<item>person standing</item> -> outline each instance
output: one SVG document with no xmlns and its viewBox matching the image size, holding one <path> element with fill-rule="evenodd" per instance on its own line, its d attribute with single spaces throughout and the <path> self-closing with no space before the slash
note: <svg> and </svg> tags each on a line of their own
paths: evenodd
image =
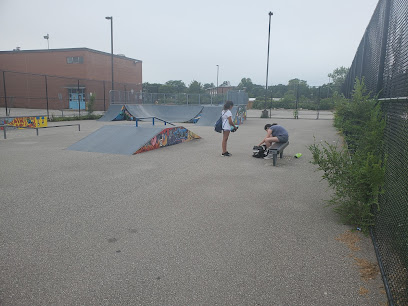
<svg viewBox="0 0 408 306">
<path fill-rule="evenodd" d="M 221 114 L 222 114 L 222 127 L 223 131 L 222 148 L 222 156 L 228 157 L 232 155 L 227 150 L 227 143 L 231 130 L 231 126 L 233 126 L 233 132 L 237 131 L 237 127 L 234 123 L 232 119 L 232 114 L 231 110 L 233 106 L 234 105 L 232 101 L 228 101 L 224 104 L 224 108 Z"/>
</svg>

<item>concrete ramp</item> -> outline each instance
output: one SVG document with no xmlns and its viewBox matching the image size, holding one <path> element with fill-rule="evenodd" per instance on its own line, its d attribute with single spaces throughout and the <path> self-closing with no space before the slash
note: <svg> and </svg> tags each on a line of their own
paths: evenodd
<svg viewBox="0 0 408 306">
<path fill-rule="evenodd" d="M 201 106 L 175 105 L 131 105 L 127 104 L 129 105 L 125 105 L 127 111 L 131 117 L 136 118 L 156 117 L 169 122 L 188 122 L 192 120 L 202 111 L 203 107 Z"/>
<path fill-rule="evenodd" d="M 220 118 L 222 110 L 223 110 L 223 106 L 204 106 L 200 115 L 200 119 L 197 121 L 196 125 L 201 126 L 214 126 L 217 120 Z"/>
<path fill-rule="evenodd" d="M 202 138 L 181 126 L 168 128 L 158 127 L 138 127 L 126 125 L 127 126 L 104 126 L 76 143 L 67 148 L 69 150 L 115 154 L 131 155 L 148 151 L 192 140 Z"/>
<path fill-rule="evenodd" d="M 125 115 L 124 111 L 125 111 L 124 105 L 123 105 L 117 104 L 119 105 L 110 105 L 108 109 L 105 113 L 104 116 L 97 120 L 100 121 L 116 121 L 125 120 Z"/>
<path fill-rule="evenodd" d="M 223 109 L 223 106 L 204 106 L 199 119 L 196 124 L 200 126 L 214 126 L 216 122 L 219 118 Z M 234 106 L 231 111 L 232 115 L 232 119 L 234 123 L 239 125 L 243 123 L 246 118 L 246 106 L 242 105 L 237 105 L 239 106 Z"/>
</svg>

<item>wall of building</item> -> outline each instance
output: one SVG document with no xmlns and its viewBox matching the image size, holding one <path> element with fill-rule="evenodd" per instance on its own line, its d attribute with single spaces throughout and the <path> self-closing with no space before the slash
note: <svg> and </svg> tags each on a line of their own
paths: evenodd
<svg viewBox="0 0 408 306">
<path fill-rule="evenodd" d="M 4 90 L 5 84 L 8 103 L 8 107 L 63 109 L 69 108 L 72 90 L 82 92 L 83 98 L 87 101 L 91 92 L 96 96 L 96 110 L 105 110 L 109 105 L 109 91 L 111 87 L 111 54 L 84 48 L 79 49 L 40 50 L 28 51 L 0 52 L 0 70 L 5 71 L 3 80 L 3 73 L 1 73 L 0 106 L 5 107 Z M 140 91 L 142 87 L 142 62 L 131 58 L 114 55 L 114 90 L 131 90 Z M 81 63 L 67 63 L 67 57 L 83 57 Z"/>
</svg>

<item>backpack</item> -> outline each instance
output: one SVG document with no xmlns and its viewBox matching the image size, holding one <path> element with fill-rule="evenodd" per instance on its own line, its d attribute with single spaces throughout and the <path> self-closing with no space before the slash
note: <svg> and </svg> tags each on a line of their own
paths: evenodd
<svg viewBox="0 0 408 306">
<path fill-rule="evenodd" d="M 222 118 L 223 114 L 222 114 L 215 124 L 214 129 L 216 132 L 221 133 L 223 130 L 222 126 L 223 126 Z"/>
<path fill-rule="evenodd" d="M 263 146 L 254 146 L 253 149 L 253 155 L 251 156 L 258 158 L 262 158 L 266 156 L 267 154 L 266 145 L 261 145 Z"/>
<path fill-rule="evenodd" d="M 214 129 L 216 132 L 221 133 L 222 131 L 222 115 L 217 121 L 215 124 Z"/>
</svg>

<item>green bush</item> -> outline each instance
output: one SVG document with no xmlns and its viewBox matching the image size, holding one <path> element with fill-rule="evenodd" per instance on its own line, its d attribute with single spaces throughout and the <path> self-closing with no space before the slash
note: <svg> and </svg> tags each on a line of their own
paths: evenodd
<svg viewBox="0 0 408 306">
<path fill-rule="evenodd" d="M 95 108 L 95 94 L 91 94 L 88 103 L 87 101 L 87 105 L 88 115 L 90 115 L 94 112 Z"/>
<path fill-rule="evenodd" d="M 334 190 L 334 194 L 329 203 L 335 206 L 335 211 L 339 213 L 343 222 L 360 227 L 367 233 L 374 220 L 374 210 L 378 208 L 379 197 L 384 181 L 384 158 L 382 149 L 385 124 L 378 101 L 369 97 L 366 93 L 364 82 L 357 80 L 351 101 L 336 97 L 335 118 L 334 125 L 343 135 L 345 142 L 342 146 L 325 143 L 321 144 L 314 143 L 309 148 L 313 156 L 312 163 L 318 165 L 318 169 L 324 171 L 323 177 Z"/>
</svg>

